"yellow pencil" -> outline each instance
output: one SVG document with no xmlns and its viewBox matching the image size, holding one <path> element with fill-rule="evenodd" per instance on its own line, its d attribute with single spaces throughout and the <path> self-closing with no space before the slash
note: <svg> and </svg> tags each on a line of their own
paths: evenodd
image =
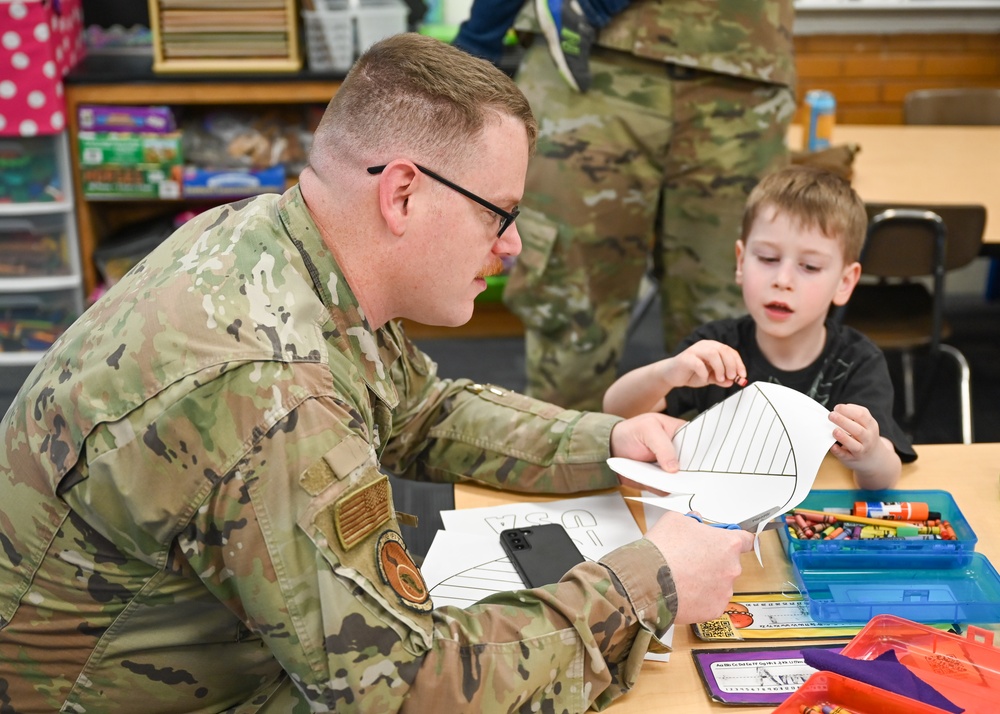
<svg viewBox="0 0 1000 714">
<path fill-rule="evenodd" d="M 826 517 L 833 515 L 836 520 L 848 523 L 853 523 L 875 525 L 895 529 L 902 527 L 912 527 L 913 524 L 907 522 L 878 519 L 859 516 L 855 516 L 848 514 L 831 514 L 821 511 L 797 508 L 792 511 L 793 514 L 800 514 L 804 516 Z"/>
</svg>

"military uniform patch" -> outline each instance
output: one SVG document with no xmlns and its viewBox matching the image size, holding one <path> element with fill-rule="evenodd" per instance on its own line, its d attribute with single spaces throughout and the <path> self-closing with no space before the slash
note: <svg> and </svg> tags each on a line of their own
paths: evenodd
<svg viewBox="0 0 1000 714">
<path fill-rule="evenodd" d="M 338 538 L 343 548 L 347 551 L 354 546 L 391 518 L 391 510 L 388 478 L 383 473 L 379 478 L 342 496 L 334 505 L 334 521 Z"/>
<path fill-rule="evenodd" d="M 418 568 L 411 559 L 399 534 L 394 531 L 386 531 L 379 537 L 376 547 L 376 562 L 382 579 L 399 597 L 402 604 L 417 611 L 428 612 L 433 608 L 426 585 Z"/>
</svg>

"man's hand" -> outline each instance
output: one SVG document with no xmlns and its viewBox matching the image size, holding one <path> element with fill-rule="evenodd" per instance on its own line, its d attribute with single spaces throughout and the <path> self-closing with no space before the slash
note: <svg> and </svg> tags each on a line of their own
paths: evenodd
<svg viewBox="0 0 1000 714">
<path fill-rule="evenodd" d="M 646 413 L 618 423 L 612 429 L 610 437 L 610 456 L 629 458 L 634 460 L 648 462 L 655 461 L 665 471 L 676 472 L 679 466 L 672 438 L 675 432 L 687 422 L 662 414 Z"/>
<path fill-rule="evenodd" d="M 753 549 L 754 535 L 742 530 L 731 530 L 704 525 L 695 519 L 673 512 L 666 512 L 645 535 L 662 553 L 670 569 L 678 600 L 675 625 L 685 625 L 708 621 L 721 615 L 732 598 L 735 580 L 742 572 L 740 555 Z"/>
</svg>

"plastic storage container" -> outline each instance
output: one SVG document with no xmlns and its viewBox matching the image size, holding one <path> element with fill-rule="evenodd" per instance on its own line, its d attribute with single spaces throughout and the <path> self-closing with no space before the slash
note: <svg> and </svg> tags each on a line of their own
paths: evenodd
<svg viewBox="0 0 1000 714">
<path fill-rule="evenodd" d="M 57 143 L 51 136 L 0 138 L 0 204 L 20 203 L 45 203 L 65 200 L 65 195 Z"/>
<path fill-rule="evenodd" d="M 856 553 L 831 553 L 800 551 L 792 553 L 793 577 L 808 605 L 810 615 L 819 622 L 866 623 L 875 615 L 890 614 L 925 623 L 1000 623 L 1000 576 L 986 557 L 979 553 L 958 552 L 946 553 Z"/>
<path fill-rule="evenodd" d="M 72 273 L 75 267 L 70 262 L 71 251 L 64 217 L 57 214 L 42 214 L 38 215 L 8 216 L 0 215 L 0 278 L 65 275 Z"/>
<path fill-rule="evenodd" d="M 67 188 L 72 186 L 68 141 L 65 134 L 0 138 L 0 383 L 7 385 L 23 382 L 25 368 L 35 364 L 45 350 L 83 309 L 82 281 L 72 193 Z"/>
<path fill-rule="evenodd" d="M 314 11 L 302 10 L 305 31 L 307 55 L 309 68 L 315 71 L 327 71 L 346 72 L 358 56 L 380 39 L 407 31 L 408 6 L 400 0 L 319 0 Z"/>
<path fill-rule="evenodd" d="M 881 615 L 872 619 L 842 650 L 842 654 L 857 659 L 873 659 L 892 649 L 901 663 L 955 704 L 970 713 L 996 711 L 1000 706 L 1000 650 L 993 646 L 994 633 L 971 626 L 966 637 L 942 631 L 905 619 L 888 615 Z"/>
<path fill-rule="evenodd" d="M 16 355 L 26 352 L 40 353 L 45 351 L 79 315 L 77 289 L 58 291 L 0 294 L 0 353 L 12 353 Z M 0 365 L 5 361 L 0 358 Z"/>
<path fill-rule="evenodd" d="M 795 692 L 790 695 L 779 707 L 774 710 L 773 714 L 800 714 L 802 706 L 817 706 L 827 703 L 838 705 L 847 709 L 853 714 L 943 714 L 943 710 L 903 696 L 830 672 L 823 671 L 814 674 Z"/>
<path fill-rule="evenodd" d="M 787 525 L 780 527 L 779 534 L 783 547 L 790 554 L 801 551 L 838 553 L 839 552 L 938 552 L 949 553 L 974 551 L 978 540 L 977 536 L 949 492 L 938 490 L 895 490 L 875 491 L 853 490 L 813 490 L 798 507 L 811 510 L 821 510 L 830 507 L 850 509 L 856 501 L 882 501 L 886 502 L 913 501 L 928 503 L 929 510 L 941 513 L 942 519 L 949 521 L 955 533 L 956 540 L 899 540 L 881 539 L 859 540 L 811 540 L 795 538 Z"/>
</svg>

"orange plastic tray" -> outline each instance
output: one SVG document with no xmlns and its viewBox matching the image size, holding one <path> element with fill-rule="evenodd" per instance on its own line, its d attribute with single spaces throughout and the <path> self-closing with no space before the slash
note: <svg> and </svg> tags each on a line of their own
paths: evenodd
<svg viewBox="0 0 1000 714">
<path fill-rule="evenodd" d="M 938 630 L 903 618 L 890 615 L 877 615 L 844 648 L 840 654 L 858 659 L 873 659 L 889 650 L 894 650 L 899 661 L 955 704 L 964 708 L 968 714 L 1000 711 L 1000 649 L 993 646 L 994 632 L 970 626 L 966 637 Z"/>
<path fill-rule="evenodd" d="M 819 671 L 810 676 L 808 680 L 776 709 L 772 714 L 800 714 L 800 709 L 803 705 L 816 706 L 829 703 L 845 708 L 852 714 L 949 714 L 944 710 L 831 672 Z"/>
</svg>

